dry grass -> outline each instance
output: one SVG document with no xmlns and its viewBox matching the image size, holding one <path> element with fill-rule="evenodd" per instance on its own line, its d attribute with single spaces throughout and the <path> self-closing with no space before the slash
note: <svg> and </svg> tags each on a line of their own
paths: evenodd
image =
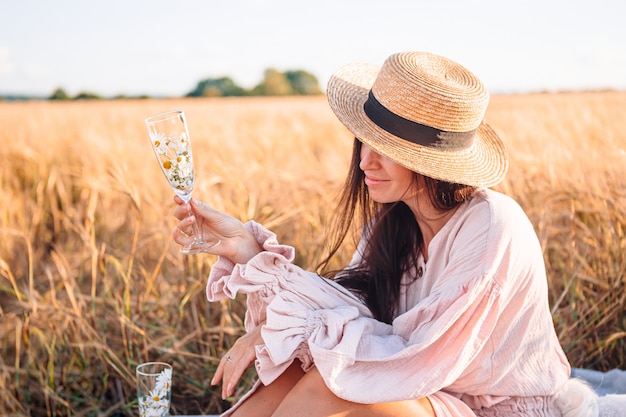
<svg viewBox="0 0 626 417">
<path fill-rule="evenodd" d="M 321 258 L 328 212 L 346 170 L 351 144 L 350 137 L 332 115 L 323 98 L 245 99 L 218 99 L 51 103 L 47 102 L 0 103 L 0 190 L 4 198 L 0 202 L 0 415 L 132 415 L 135 411 L 134 365 L 145 360 L 165 360 L 174 364 L 174 413 L 215 413 L 227 406 L 209 384 L 217 359 L 241 331 L 242 299 L 209 305 L 204 294 L 205 278 L 215 258 L 207 256 L 183 257 L 171 242 L 169 233 L 174 224 L 172 195 L 152 156 L 142 118 L 161 111 L 182 107 L 188 114 L 197 168 L 197 197 L 244 220 L 254 218 L 275 230 L 281 240 L 299 248 L 297 263 L 311 267 Z M 552 311 L 559 336 L 573 365 L 603 369 L 626 366 L 626 135 L 622 126 L 625 93 L 495 96 L 488 112 L 488 121 L 502 135 L 512 154 L 510 174 L 499 189 L 515 197 L 528 212 L 543 243 L 550 281 Z M 346 261 L 352 248 L 345 248 L 336 264 Z"/>
</svg>

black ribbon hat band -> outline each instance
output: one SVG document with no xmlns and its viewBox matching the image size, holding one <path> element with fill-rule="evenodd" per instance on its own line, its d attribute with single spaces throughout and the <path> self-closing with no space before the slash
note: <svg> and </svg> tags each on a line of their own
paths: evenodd
<svg viewBox="0 0 626 417">
<path fill-rule="evenodd" d="M 472 143 L 477 129 L 464 132 L 451 132 L 441 130 L 409 120 L 392 112 L 379 102 L 370 90 L 368 98 L 364 104 L 364 110 L 367 116 L 378 126 L 389 133 L 393 135 L 416 144 L 428 147 L 442 149 L 458 150 L 468 148 Z"/>
</svg>

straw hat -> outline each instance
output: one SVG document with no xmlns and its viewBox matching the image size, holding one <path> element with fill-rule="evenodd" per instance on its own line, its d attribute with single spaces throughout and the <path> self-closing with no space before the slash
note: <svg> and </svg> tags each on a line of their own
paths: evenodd
<svg viewBox="0 0 626 417">
<path fill-rule="evenodd" d="M 327 89 L 327 96 L 331 107 L 341 122 L 360 140 L 382 155 L 411 170 L 426 176 L 445 181 L 482 187 L 488 187 L 498 184 L 504 177 L 508 168 L 508 157 L 503 144 L 497 135 L 483 120 L 489 99 L 488 91 L 476 76 L 460 65 L 444 57 L 424 52 L 406 52 L 391 55 L 381 67 L 369 64 L 351 64 L 341 68 L 331 76 Z"/>
</svg>

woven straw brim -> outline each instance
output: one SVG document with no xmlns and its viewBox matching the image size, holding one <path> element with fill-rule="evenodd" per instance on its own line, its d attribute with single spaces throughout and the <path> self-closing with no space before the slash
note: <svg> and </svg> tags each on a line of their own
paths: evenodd
<svg viewBox="0 0 626 417">
<path fill-rule="evenodd" d="M 379 66 L 368 64 L 350 64 L 339 69 L 331 78 L 328 84 L 327 93 L 330 106 L 338 118 L 358 139 L 367 144 L 378 153 L 419 174 L 444 181 L 481 187 L 490 187 L 500 183 L 505 176 L 508 168 L 508 157 L 504 145 L 496 133 L 484 121 L 478 129 L 473 144 L 468 148 L 460 150 L 444 150 L 419 145 L 395 136 L 374 124 L 364 112 L 363 107 L 380 68 Z"/>
</svg>

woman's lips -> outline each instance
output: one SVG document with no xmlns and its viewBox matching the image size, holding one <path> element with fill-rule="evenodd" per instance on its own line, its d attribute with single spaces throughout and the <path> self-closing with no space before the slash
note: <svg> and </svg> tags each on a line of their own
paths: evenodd
<svg viewBox="0 0 626 417">
<path fill-rule="evenodd" d="M 368 186 L 374 186 L 382 184 L 388 181 L 385 180 L 380 178 L 366 175 L 365 180 L 365 184 Z"/>
</svg>

